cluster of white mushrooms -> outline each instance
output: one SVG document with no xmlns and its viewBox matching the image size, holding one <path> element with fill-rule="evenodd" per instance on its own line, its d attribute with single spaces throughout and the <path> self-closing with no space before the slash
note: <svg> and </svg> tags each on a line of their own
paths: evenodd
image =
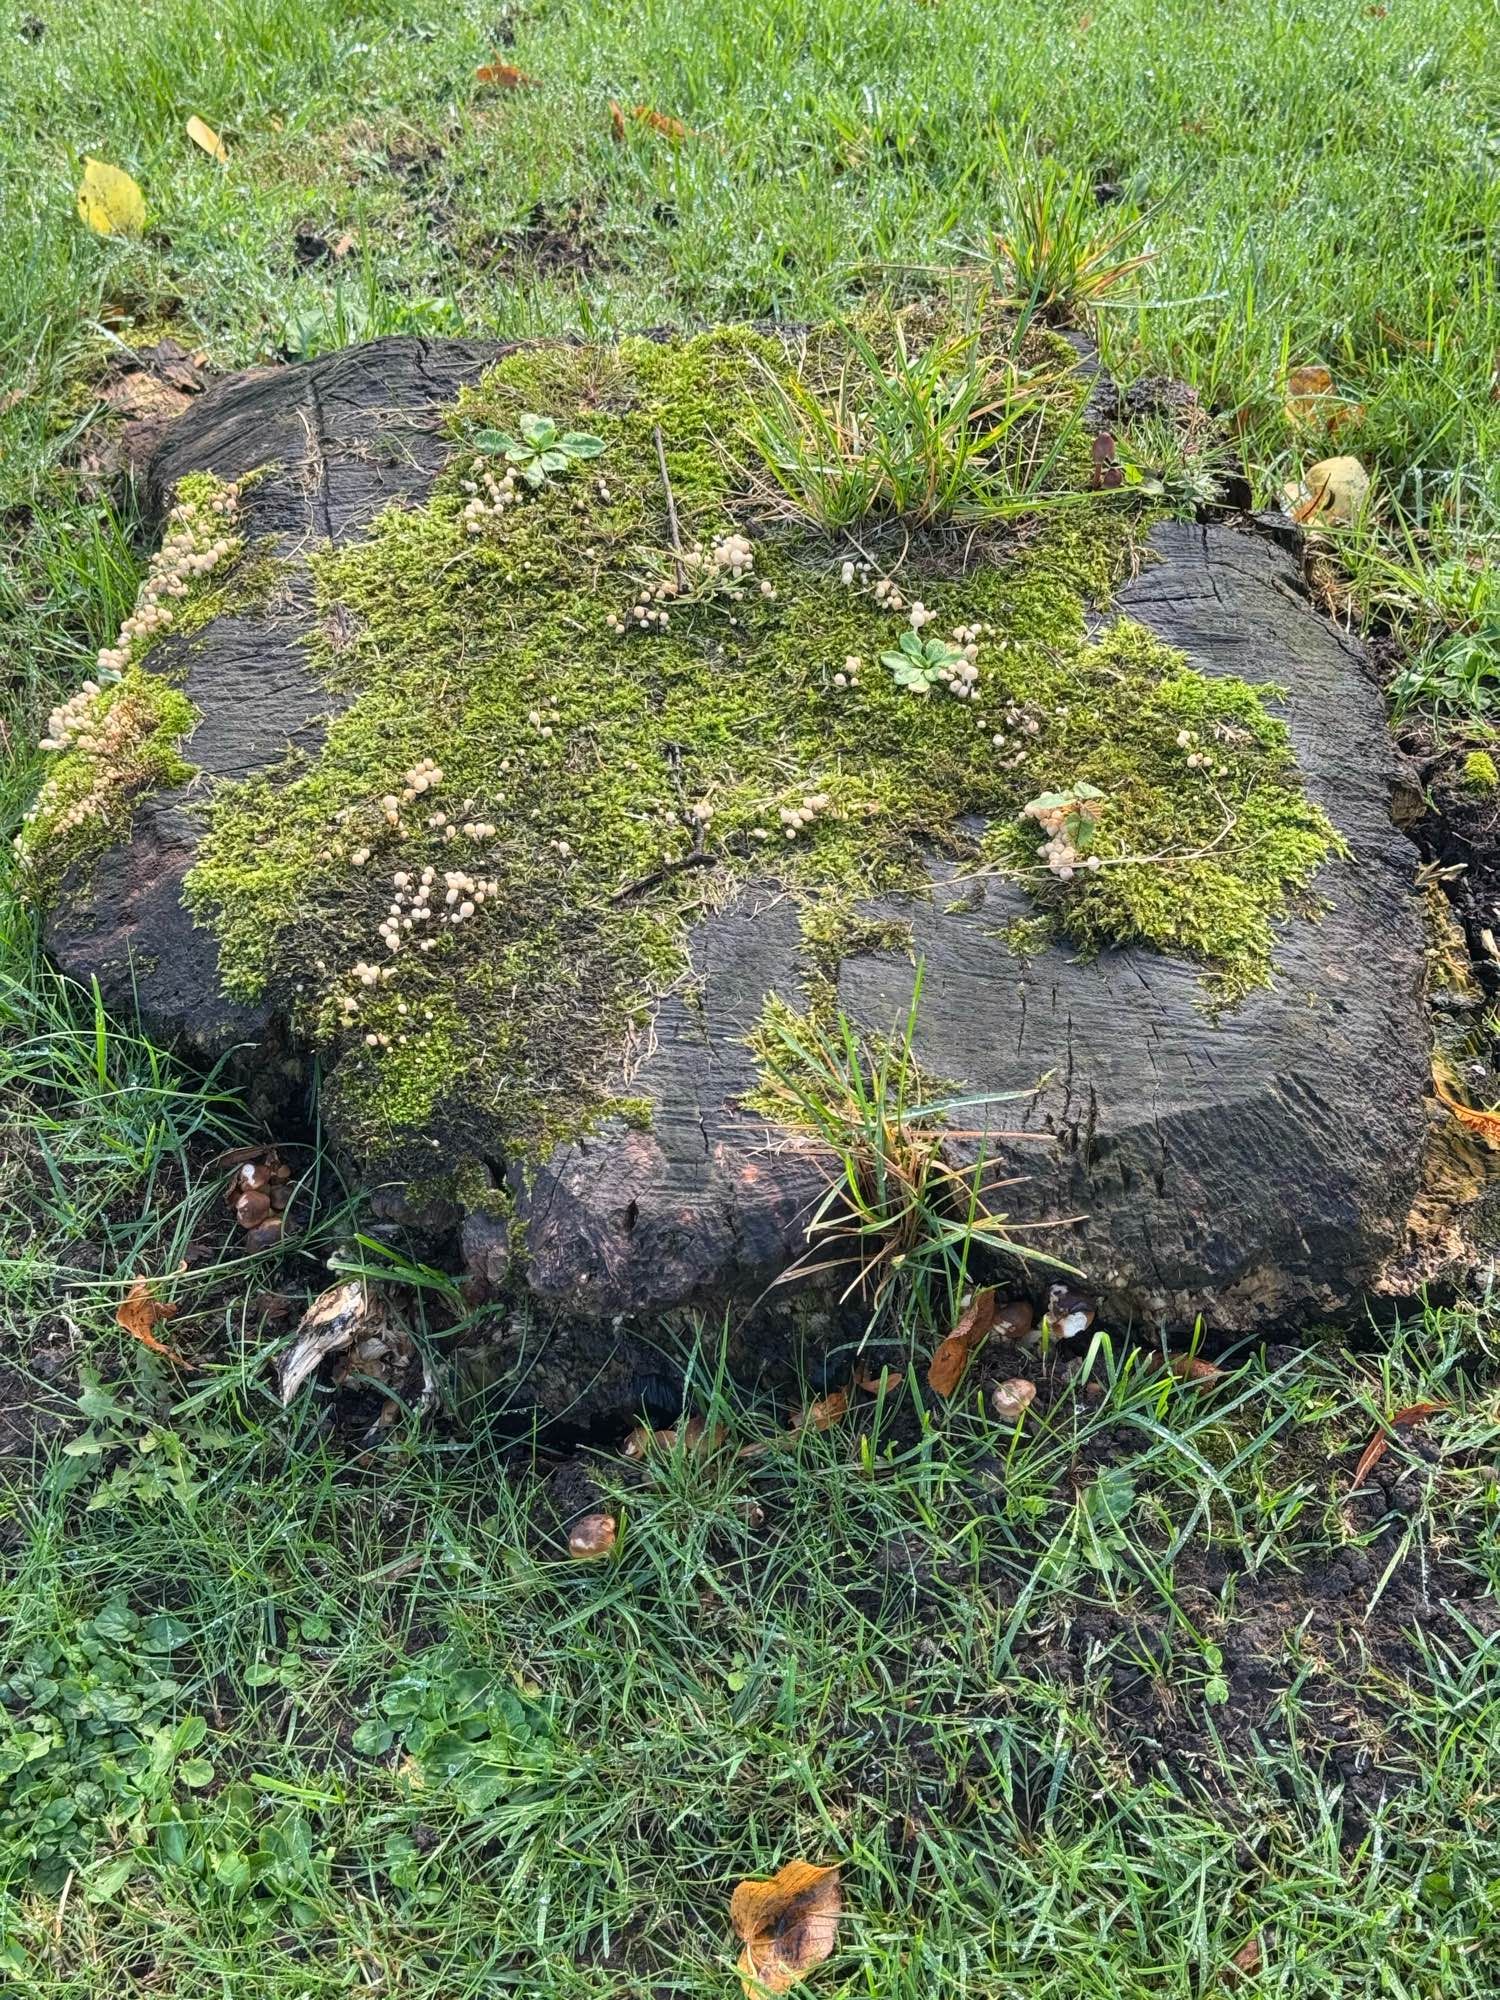
<svg viewBox="0 0 1500 2000">
<path fill-rule="evenodd" d="M 1036 821 L 1047 837 L 1035 850 L 1051 873 L 1061 881 L 1070 881 L 1078 869 L 1097 870 L 1102 864 L 1098 854 L 1082 852 L 1078 844 L 1081 835 L 1100 818 L 1104 801 L 1094 787 L 1080 787 L 1069 793 L 1044 793 L 1023 808 L 1023 816 Z"/>
</svg>

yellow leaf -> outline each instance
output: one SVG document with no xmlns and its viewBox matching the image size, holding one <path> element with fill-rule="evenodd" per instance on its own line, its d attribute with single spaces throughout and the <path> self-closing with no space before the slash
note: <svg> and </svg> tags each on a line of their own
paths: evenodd
<svg viewBox="0 0 1500 2000">
<path fill-rule="evenodd" d="M 143 194 L 134 179 L 120 168 L 86 156 L 83 179 L 77 196 L 78 214 L 89 228 L 99 234 L 138 234 L 145 225 L 146 212 Z"/>
<path fill-rule="evenodd" d="M 208 155 L 221 163 L 227 163 L 229 157 L 227 148 L 218 133 L 199 117 L 193 115 L 186 121 L 186 135 Z"/>
<path fill-rule="evenodd" d="M 793 1861 L 784 1865 L 773 1879 L 743 1881 L 735 1888 L 730 1905 L 731 1922 L 745 1945 L 738 1967 L 747 2000 L 761 2000 L 764 1994 L 784 1994 L 833 1952 L 841 1909 L 840 1869 Z"/>
</svg>

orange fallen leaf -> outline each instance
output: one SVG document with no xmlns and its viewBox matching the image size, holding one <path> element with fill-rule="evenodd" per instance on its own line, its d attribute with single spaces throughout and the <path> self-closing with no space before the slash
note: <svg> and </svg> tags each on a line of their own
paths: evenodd
<svg viewBox="0 0 1500 2000">
<path fill-rule="evenodd" d="M 612 133 L 617 141 L 623 141 L 627 131 L 627 121 L 632 121 L 678 142 L 690 135 L 690 130 L 682 120 L 642 104 L 626 107 L 612 99 L 609 106 Z"/>
<path fill-rule="evenodd" d="M 608 1555 L 614 1548 L 617 1537 L 617 1521 L 611 1514 L 595 1513 L 583 1517 L 575 1522 L 569 1533 L 568 1546 L 570 1557 L 581 1560 L 594 1559 Z"/>
<path fill-rule="evenodd" d="M 1208 1385 L 1221 1380 L 1225 1370 L 1197 1356 L 1186 1354 L 1168 1355 L 1166 1363 L 1169 1372 L 1180 1382 Z"/>
<path fill-rule="evenodd" d="M 897 1392 L 901 1386 L 902 1378 L 898 1372 L 888 1367 L 884 1367 L 877 1373 L 872 1370 L 855 1370 L 854 1381 L 856 1386 L 867 1393 L 874 1394 L 884 1393 L 890 1395 Z"/>
<path fill-rule="evenodd" d="M 846 1387 L 833 1391 L 793 1414 L 789 1427 L 795 1432 L 809 1425 L 818 1431 L 826 1431 L 846 1414 L 849 1400 L 849 1392 Z"/>
<path fill-rule="evenodd" d="M 744 1944 L 738 1967 L 747 2000 L 760 2000 L 760 1995 L 785 1993 L 833 1952 L 841 1910 L 839 1868 L 794 1861 L 785 1864 L 771 1880 L 742 1880 L 734 1890 L 730 1904 L 731 1923 Z"/>
<path fill-rule="evenodd" d="M 155 1331 L 156 1327 L 176 1316 L 179 1309 L 176 1305 L 158 1300 L 145 1279 L 137 1279 L 118 1308 L 115 1317 L 116 1323 L 134 1339 L 151 1351 L 161 1355 L 184 1369 L 192 1369 L 195 1365 L 176 1350 L 159 1339 Z"/>
<path fill-rule="evenodd" d="M 952 1331 L 937 1347 L 929 1364 L 927 1381 L 934 1393 L 946 1399 L 957 1388 L 972 1355 L 983 1342 L 993 1326 L 996 1316 L 995 1287 L 985 1287 L 975 1292 L 971 1301 Z"/>
<path fill-rule="evenodd" d="M 227 163 L 229 156 L 227 147 L 219 134 L 202 119 L 194 115 L 186 121 L 186 134 L 198 147 L 221 164 Z"/>
<path fill-rule="evenodd" d="M 1433 1077 L 1434 1092 L 1438 1099 L 1462 1125 L 1477 1133 L 1489 1146 L 1500 1146 L 1500 1111 L 1477 1108 L 1465 1104 L 1450 1092 L 1436 1071 Z"/>
<path fill-rule="evenodd" d="M 1285 413 L 1294 422 L 1303 422 L 1319 417 L 1324 400 L 1335 394 L 1332 372 L 1324 365 L 1308 365 L 1289 368 L 1286 379 Z"/>
<path fill-rule="evenodd" d="M 539 88 L 539 79 L 513 65 L 504 63 L 490 63 L 479 66 L 475 72 L 476 80 L 480 83 L 506 89 Z"/>
</svg>

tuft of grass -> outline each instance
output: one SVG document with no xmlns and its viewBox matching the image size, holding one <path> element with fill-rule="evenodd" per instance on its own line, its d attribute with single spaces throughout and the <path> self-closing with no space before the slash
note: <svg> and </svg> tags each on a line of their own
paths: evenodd
<svg viewBox="0 0 1500 2000">
<path fill-rule="evenodd" d="M 1081 325 L 1098 305 L 1148 265 L 1154 253 L 1148 248 L 1136 249 L 1159 203 L 1145 213 L 1100 204 L 1094 177 L 1023 141 L 1015 143 L 997 137 L 999 171 L 985 274 L 997 290 L 1025 312 L 1061 325 Z"/>
<path fill-rule="evenodd" d="M 744 432 L 773 488 L 790 511 L 831 535 L 872 522 L 921 527 L 950 521 L 970 524 L 1004 520 L 1068 497 L 1058 476 L 1077 430 L 1078 395 L 1068 395 L 1063 372 L 1023 368 L 1016 359 L 989 354 L 980 324 L 962 325 L 913 347 L 898 315 L 878 346 L 857 327 L 841 328 L 836 343 L 843 351 L 832 389 L 808 381 L 805 367 L 794 374 L 763 368 L 763 393 L 750 402 Z M 1060 392 L 1072 409 L 1072 418 L 1050 423 Z"/>
<path fill-rule="evenodd" d="M 799 1016 L 773 997 L 752 1040 L 768 1079 L 755 1102 L 766 1115 L 814 1135 L 831 1157 L 828 1188 L 806 1223 L 808 1251 L 787 1275 L 788 1283 L 812 1274 L 852 1272 L 843 1297 L 857 1296 L 868 1306 L 870 1333 L 907 1326 L 914 1312 L 951 1323 L 978 1257 L 1068 1271 L 1072 1268 L 1021 1244 L 989 1203 L 1001 1185 L 986 1149 L 995 1139 L 1022 1135 L 955 1128 L 951 1118 L 1025 1099 L 1025 1091 L 974 1097 L 933 1096 L 933 1080 L 923 1075 L 913 1050 L 924 976 L 919 962 L 906 1017 L 892 1037 L 863 1034 L 840 1010 L 826 1026 L 812 1015 Z M 961 1142 L 978 1143 L 977 1157 L 962 1165 L 953 1157 Z"/>
</svg>

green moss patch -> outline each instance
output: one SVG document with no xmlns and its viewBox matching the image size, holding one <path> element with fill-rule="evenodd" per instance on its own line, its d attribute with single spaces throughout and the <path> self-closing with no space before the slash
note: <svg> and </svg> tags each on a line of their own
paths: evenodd
<svg viewBox="0 0 1500 2000">
<path fill-rule="evenodd" d="M 1023 877 L 1059 933 L 1090 948 L 1131 939 L 1197 955 L 1228 995 L 1269 976 L 1274 922 L 1336 840 L 1298 787 L 1284 730 L 1244 682 L 1203 679 L 1140 627 L 1118 622 L 1095 644 L 1085 638 L 1084 607 L 1105 600 L 1128 554 L 1133 518 L 1116 496 L 1079 493 L 1017 526 L 910 533 L 897 522 L 839 542 L 777 517 L 751 494 L 745 414 L 771 371 L 793 365 L 781 342 L 736 329 L 686 340 L 530 348 L 505 357 L 453 414 L 454 457 L 426 506 L 384 513 L 365 539 L 315 559 L 317 668 L 343 701 L 317 757 L 219 791 L 188 893 L 218 935 L 226 983 L 246 996 L 272 980 L 309 1034 L 340 1056 L 330 1086 L 343 1127 L 373 1159 L 413 1172 L 422 1154 L 543 1156 L 562 1138 L 629 1110 L 630 1053 L 662 994 L 691 976 L 690 927 L 752 880 L 776 880 L 804 904 L 811 967 L 827 982 L 846 950 L 871 948 L 857 905 L 875 893 L 923 889 L 932 851 Z M 1096 869 L 1061 882 L 1038 862 L 1028 800 L 1079 779 L 1101 790 Z M 537 414 L 603 441 L 604 452 L 520 491 L 495 445 Z M 973 695 L 915 694 L 884 666 L 921 603 L 924 637 L 973 654 Z M 670 546 L 668 485 L 681 539 Z"/>
</svg>

